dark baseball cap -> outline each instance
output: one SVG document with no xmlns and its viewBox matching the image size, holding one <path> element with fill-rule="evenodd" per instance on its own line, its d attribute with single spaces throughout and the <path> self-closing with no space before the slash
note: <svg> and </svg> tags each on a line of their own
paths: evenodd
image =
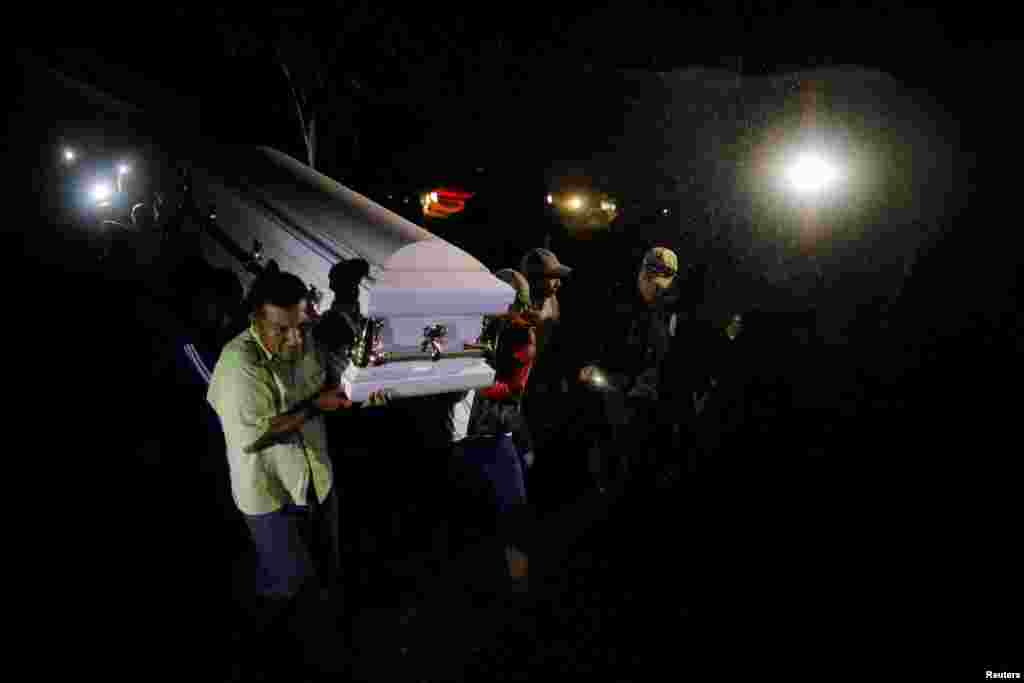
<svg viewBox="0 0 1024 683">
<path fill-rule="evenodd" d="M 560 263 L 555 254 L 545 248 L 537 248 L 528 252 L 522 259 L 520 271 L 528 277 L 556 277 L 563 278 L 571 275 L 572 269 Z"/>
</svg>

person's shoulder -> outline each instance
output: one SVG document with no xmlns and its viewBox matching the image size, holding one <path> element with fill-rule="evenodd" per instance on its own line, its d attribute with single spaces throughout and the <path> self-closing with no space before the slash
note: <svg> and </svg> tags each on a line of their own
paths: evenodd
<svg viewBox="0 0 1024 683">
<path fill-rule="evenodd" d="M 218 366 L 222 365 L 226 368 L 252 368 L 262 364 L 263 360 L 263 353 L 249 331 L 245 330 L 227 342 L 219 355 Z"/>
</svg>

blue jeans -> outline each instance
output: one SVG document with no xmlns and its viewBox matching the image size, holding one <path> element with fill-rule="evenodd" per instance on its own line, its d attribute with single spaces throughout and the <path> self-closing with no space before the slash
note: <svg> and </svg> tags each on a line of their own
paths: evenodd
<svg viewBox="0 0 1024 683">
<path fill-rule="evenodd" d="M 526 494 L 523 463 L 510 435 L 469 437 L 457 444 L 457 451 L 466 463 L 479 469 L 492 486 L 496 499 L 497 513 L 501 515 L 526 502 Z"/>
<path fill-rule="evenodd" d="M 336 585 L 341 577 L 338 504 L 334 485 L 323 503 L 318 503 L 311 480 L 307 492 L 307 505 L 287 504 L 279 510 L 261 515 L 245 515 L 245 520 L 256 548 L 259 562 L 260 580 L 257 591 L 263 596 L 273 598 L 293 598 L 307 581 L 318 578 L 323 587 Z"/>
</svg>

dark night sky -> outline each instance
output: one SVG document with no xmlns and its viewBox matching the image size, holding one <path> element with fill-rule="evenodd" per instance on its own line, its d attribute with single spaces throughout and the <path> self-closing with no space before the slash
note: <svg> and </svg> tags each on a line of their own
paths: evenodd
<svg viewBox="0 0 1024 683">
<path fill-rule="evenodd" d="M 891 10 L 886 4 L 835 10 L 806 9 L 790 3 L 749 3 L 713 3 L 714 10 L 617 5 L 581 10 L 519 7 L 485 12 L 479 9 L 461 14 L 449 4 L 396 14 L 379 11 L 369 19 L 377 28 L 348 30 L 340 71 L 354 74 L 378 100 L 363 98 L 355 108 L 343 96 L 331 102 L 323 170 L 347 180 L 430 182 L 462 177 L 478 165 L 513 176 L 527 171 L 539 182 L 551 161 L 597 154 L 619 131 L 634 104 L 613 87 L 604 94 L 602 80 L 612 67 L 631 67 L 652 73 L 697 66 L 738 68 L 749 78 L 819 66 L 851 64 L 889 72 L 913 91 L 935 97 L 934 108 L 956 121 L 998 82 L 994 75 L 1005 62 L 986 40 L 998 35 L 999 17 L 962 10 L 956 15 L 927 10 Z M 75 36 L 64 43 L 93 45 L 66 49 L 55 37 L 35 49 L 72 75 L 163 115 L 171 128 L 187 129 L 191 119 L 199 117 L 208 133 L 221 140 L 269 144 L 301 158 L 301 143 L 283 78 L 270 60 L 226 58 L 223 26 L 289 27 L 292 31 L 318 31 L 318 40 L 331 40 L 351 25 L 347 13 L 332 9 L 273 11 L 240 4 L 220 10 L 194 6 L 144 17 L 135 11 L 91 9 L 82 22 L 68 17 L 52 28 L 56 37 L 71 27 Z M 358 130 L 360 155 L 353 169 L 349 164 L 350 130 Z M 588 78 L 585 64 L 595 67 Z"/>
<path fill-rule="evenodd" d="M 504 56 L 503 75 L 515 81 L 517 67 L 527 74 L 577 69 L 584 62 L 606 67 L 630 67 L 663 71 L 697 65 L 737 67 L 727 55 L 743 55 L 742 71 L 753 76 L 807 66 L 844 63 L 879 68 L 919 87 L 938 87 L 962 59 L 962 48 L 986 37 L 983 24 L 927 11 L 874 9 L 806 10 L 788 3 L 758 3 L 756 11 L 748 9 L 753 3 L 714 3 L 715 10 L 648 7 L 642 10 L 624 4 L 583 11 L 517 8 L 485 13 L 479 10 L 460 16 L 454 10 L 431 7 L 393 17 L 393 23 L 404 24 L 403 42 L 411 46 L 391 54 L 396 33 L 384 31 L 381 43 L 354 35 L 366 45 L 355 48 L 366 60 L 356 68 L 370 87 L 393 86 L 396 95 L 413 80 L 406 110 L 394 104 L 372 107 L 360 124 L 366 135 L 387 131 L 374 144 L 390 139 L 398 149 L 416 141 L 416 132 L 444 122 L 472 121 L 471 106 L 490 116 L 515 94 L 515 87 L 495 87 L 491 74 L 481 76 L 497 53 Z M 272 124 L 290 116 L 287 100 L 272 93 L 284 85 L 270 64 L 226 59 L 213 26 L 242 20 L 259 25 L 328 26 L 344 23 L 344 13 L 289 11 L 239 9 L 223 9 L 218 17 L 208 9 L 189 8 L 130 25 L 93 16 L 97 31 L 87 33 L 94 48 L 47 48 L 71 69 L 101 82 L 107 90 L 124 90 L 126 99 L 149 88 L 200 98 L 204 117 L 237 136 L 264 136 Z M 247 97 L 257 104 L 246 117 L 225 116 L 225 102 L 241 102 Z M 99 55 L 109 66 L 90 68 L 89 52 Z M 142 87 L 116 71 L 131 70 Z M 558 106 L 573 105 L 571 97 Z"/>
<path fill-rule="evenodd" d="M 956 124 L 971 121 L 965 114 L 995 90 L 1009 51 L 989 38 L 999 35 L 997 16 L 942 15 L 930 10 L 891 10 L 882 4 L 870 9 L 806 10 L 788 3 L 759 4 L 753 13 L 749 3 L 716 3 L 714 11 L 671 8 L 637 9 L 623 5 L 580 11 L 518 8 L 458 15 L 454 10 L 431 7 L 387 17 L 380 30 L 350 30 L 341 71 L 354 74 L 378 100 L 353 107 L 343 98 L 334 100 L 324 143 L 335 155 L 324 159 L 324 170 L 346 181 L 429 183 L 464 178 L 479 166 L 506 178 L 519 178 L 538 195 L 552 161 L 614 153 L 613 138 L 627 119 L 645 120 L 618 85 L 603 93 L 603 80 L 617 66 L 651 74 L 698 66 L 737 69 L 751 79 L 818 66 L 855 65 L 889 72 L 918 96 L 932 96 L 931 110 Z M 241 9 L 187 9 L 146 18 L 124 15 L 106 22 L 96 14 L 71 44 L 91 43 L 92 47 L 64 48 L 54 39 L 34 49 L 71 75 L 164 115 L 166 125 L 187 130 L 192 118 L 200 118 L 208 134 L 221 140 L 269 144 L 301 158 L 303 151 L 283 79 L 270 60 L 227 58 L 221 27 L 244 21 L 259 27 L 282 25 L 297 31 L 317 30 L 320 40 L 332 38 L 335 26 L 345 26 L 345 14 L 324 10 L 270 14 L 247 5 Z M 359 130 L 361 158 L 354 168 L 347 166 L 348 130 Z M 982 126 L 962 125 L 961 131 L 973 136 Z"/>
</svg>

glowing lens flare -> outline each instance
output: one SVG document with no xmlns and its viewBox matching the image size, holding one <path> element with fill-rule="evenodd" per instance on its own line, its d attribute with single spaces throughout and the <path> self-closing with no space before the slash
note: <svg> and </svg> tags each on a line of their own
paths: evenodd
<svg viewBox="0 0 1024 683">
<path fill-rule="evenodd" d="M 110 183 L 101 181 L 94 184 L 91 190 L 91 194 L 92 198 L 95 202 L 100 203 L 107 201 L 111 198 L 113 191 Z"/>
<path fill-rule="evenodd" d="M 75 151 L 69 148 L 66 148 L 63 153 L 63 157 L 65 161 L 69 163 L 75 161 L 76 157 Z"/>
<path fill-rule="evenodd" d="M 568 200 L 567 205 L 570 210 L 574 211 L 578 211 L 583 208 L 584 203 L 582 198 L 578 196 L 573 196 Z"/>
<path fill-rule="evenodd" d="M 840 173 L 834 164 L 819 154 L 807 152 L 798 156 L 792 164 L 786 169 L 785 176 L 789 185 L 799 192 L 807 194 L 820 193 L 834 186 L 840 178 Z"/>
</svg>

